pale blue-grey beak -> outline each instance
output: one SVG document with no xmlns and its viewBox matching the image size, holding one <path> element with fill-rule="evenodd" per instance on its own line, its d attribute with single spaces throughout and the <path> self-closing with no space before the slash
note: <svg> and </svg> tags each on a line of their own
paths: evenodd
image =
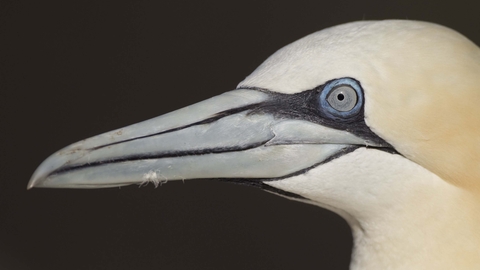
<svg viewBox="0 0 480 270">
<path fill-rule="evenodd" d="M 283 118 L 267 112 L 255 110 L 256 106 L 266 103 L 272 98 L 268 91 L 238 89 L 164 115 L 75 143 L 53 154 L 38 167 L 28 184 L 28 188 L 36 187 L 59 188 L 96 188 L 111 187 L 152 182 L 156 184 L 168 180 L 196 179 L 207 178 L 264 179 L 281 178 L 319 164 L 352 145 L 376 145 L 348 132 L 325 127 L 321 125 L 300 119 Z"/>
</svg>

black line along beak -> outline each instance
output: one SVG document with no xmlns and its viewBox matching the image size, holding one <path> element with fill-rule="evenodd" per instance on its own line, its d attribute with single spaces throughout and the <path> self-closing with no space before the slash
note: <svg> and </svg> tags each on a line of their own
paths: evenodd
<svg viewBox="0 0 480 270">
<path fill-rule="evenodd" d="M 345 131 L 329 128 L 306 120 L 277 117 L 273 114 L 255 110 L 260 105 L 270 101 L 272 97 L 269 93 L 255 90 L 238 89 L 161 116 L 133 125 L 96 136 L 73 144 L 53 154 L 38 167 L 28 184 L 28 188 L 36 187 L 55 188 L 104 188 L 152 182 L 157 185 L 163 181 L 210 178 L 233 179 L 270 179 L 283 177 L 313 166 L 322 162 L 353 145 L 376 145 Z"/>
</svg>

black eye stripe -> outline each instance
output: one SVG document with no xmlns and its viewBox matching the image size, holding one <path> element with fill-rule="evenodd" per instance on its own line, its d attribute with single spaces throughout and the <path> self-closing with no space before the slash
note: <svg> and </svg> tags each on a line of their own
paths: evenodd
<svg viewBox="0 0 480 270">
<path fill-rule="evenodd" d="M 248 109 L 250 114 L 262 114 L 266 113 L 274 115 L 276 118 L 295 119 L 299 119 L 315 123 L 339 130 L 344 130 L 364 139 L 386 147 L 393 147 L 373 132 L 366 124 L 364 118 L 364 112 L 363 91 L 359 82 L 352 78 L 340 78 L 351 80 L 357 83 L 361 92 L 362 97 L 355 106 L 355 113 L 351 113 L 348 117 L 332 113 L 319 106 L 319 95 L 326 94 L 323 90 L 328 90 L 328 86 L 332 86 L 332 83 L 341 79 L 332 80 L 313 89 L 293 94 L 287 94 L 275 92 L 268 89 L 262 88 L 242 86 L 238 89 L 249 89 L 263 92 L 268 94 L 271 97 L 266 101 L 257 104 Z"/>
</svg>

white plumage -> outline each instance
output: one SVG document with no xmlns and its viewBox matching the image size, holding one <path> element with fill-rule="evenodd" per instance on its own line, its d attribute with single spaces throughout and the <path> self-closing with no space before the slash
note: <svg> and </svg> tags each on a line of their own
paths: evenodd
<svg viewBox="0 0 480 270">
<path fill-rule="evenodd" d="M 163 116 L 79 142 L 52 155 L 36 170 L 28 187 L 96 188 L 117 186 L 144 182 L 196 178 L 241 178 L 244 182 L 332 210 L 346 219 L 355 234 L 351 269 L 480 269 L 480 49 L 463 36 L 447 28 L 430 23 L 407 21 L 363 21 L 332 27 L 305 37 L 276 52 L 240 84 L 236 90 Z M 337 102 L 329 98 L 338 86 L 346 87 L 341 91 Z M 335 107 L 354 97 L 350 107 Z"/>
</svg>

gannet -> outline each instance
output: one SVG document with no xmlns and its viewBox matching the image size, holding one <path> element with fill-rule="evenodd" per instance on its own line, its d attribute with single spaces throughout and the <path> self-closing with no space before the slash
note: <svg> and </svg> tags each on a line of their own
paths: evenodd
<svg viewBox="0 0 480 270">
<path fill-rule="evenodd" d="M 353 22 L 325 29 L 307 36 L 275 52 L 234 90 L 162 116 L 81 141 L 58 151 L 43 162 L 33 174 L 27 188 L 103 188 L 152 182 L 156 185 L 164 181 L 194 179 L 219 179 L 256 186 L 295 200 L 312 204 L 334 211 L 349 223 L 355 239 L 350 269 L 480 269 L 480 50 L 476 45 L 460 34 L 448 28 L 431 23 L 401 20 Z"/>
</svg>

